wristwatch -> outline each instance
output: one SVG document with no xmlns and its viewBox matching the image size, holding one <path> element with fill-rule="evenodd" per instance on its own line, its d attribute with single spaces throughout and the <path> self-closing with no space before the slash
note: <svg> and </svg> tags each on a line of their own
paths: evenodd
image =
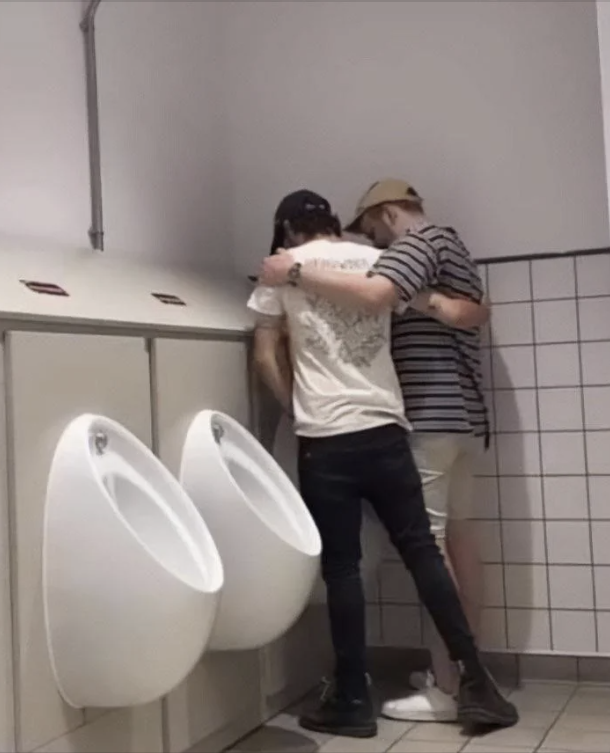
<svg viewBox="0 0 610 753">
<path fill-rule="evenodd" d="M 287 279 L 288 284 L 296 288 L 301 277 L 302 264 L 299 262 L 297 262 L 292 265 L 288 272 Z"/>
</svg>

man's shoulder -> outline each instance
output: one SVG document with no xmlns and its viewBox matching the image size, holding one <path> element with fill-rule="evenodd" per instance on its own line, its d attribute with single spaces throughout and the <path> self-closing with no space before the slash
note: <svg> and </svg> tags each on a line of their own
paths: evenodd
<svg viewBox="0 0 610 753">
<path fill-rule="evenodd" d="M 469 250 L 459 234 L 453 227 L 445 226 L 430 225 L 418 233 L 413 234 L 417 237 L 426 242 L 439 251 L 444 250 L 452 252 L 469 259 L 472 258 Z"/>
<path fill-rule="evenodd" d="M 344 263 L 360 262 L 363 266 L 367 265 L 373 265 L 380 255 L 380 251 L 372 246 L 351 241 L 321 241 L 308 244 L 291 249 L 291 253 L 296 261 L 303 263 L 314 261 L 328 262 L 338 266 Z"/>
</svg>

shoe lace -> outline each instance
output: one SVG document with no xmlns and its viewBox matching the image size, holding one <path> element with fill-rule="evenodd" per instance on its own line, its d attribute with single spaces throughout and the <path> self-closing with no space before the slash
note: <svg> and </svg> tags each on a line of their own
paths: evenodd
<svg viewBox="0 0 610 753">
<path fill-rule="evenodd" d="M 336 688 L 336 682 L 324 676 L 321 679 L 321 685 L 320 702 L 324 703 L 328 700 L 334 695 Z M 372 685 L 372 679 L 369 673 L 366 673 L 366 680 L 369 687 Z"/>
<path fill-rule="evenodd" d="M 320 702 L 325 703 L 332 695 L 334 691 L 335 685 L 334 681 L 330 680 L 326 677 L 322 677 L 321 681 L 321 685 Z"/>
</svg>

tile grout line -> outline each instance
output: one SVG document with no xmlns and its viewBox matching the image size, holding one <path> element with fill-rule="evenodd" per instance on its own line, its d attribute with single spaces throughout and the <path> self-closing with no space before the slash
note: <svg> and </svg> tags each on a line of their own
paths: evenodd
<svg viewBox="0 0 610 753">
<path fill-rule="evenodd" d="M 539 479 L 543 520 L 544 564 L 546 571 L 547 613 L 549 637 L 549 649 L 554 652 L 554 644 L 551 595 L 551 584 L 549 558 L 547 523 L 546 505 L 544 483 L 544 462 L 542 446 L 541 421 L 541 415 L 538 376 L 538 361 L 535 304 L 531 303 L 532 338 L 534 349 L 533 356 L 536 414 L 536 418 L 538 430 L 538 453 L 540 474 Z M 533 302 L 534 298 L 532 264 L 530 260 L 529 267 L 530 294 Z"/>
<path fill-rule="evenodd" d="M 574 698 L 578 689 L 578 684 L 575 684 L 573 689 L 571 693 L 566 700 L 564 704 L 557 714 L 555 719 L 548 729 L 539 745 L 535 749 L 534 753 L 538 753 L 542 748 L 544 746 L 545 742 L 560 720 L 572 699 Z"/>
<path fill-rule="evenodd" d="M 578 296 L 578 269 L 576 257 L 573 261 L 573 270 L 576 289 L 576 326 L 578 341 L 578 360 L 580 385 L 581 410 L 583 425 L 583 446 L 586 495 L 589 536 L 590 558 L 590 567 L 592 586 L 592 606 L 594 618 L 594 631 L 595 651 L 599 654 L 599 631 L 597 615 L 597 596 L 593 530 L 591 518 L 591 503 L 588 446 L 586 424 L 585 388 L 583 384 L 583 368 L 580 311 L 580 300 Z"/>
<path fill-rule="evenodd" d="M 503 509 L 502 511 L 500 463 L 496 427 L 497 410 L 496 401 L 496 393 L 492 389 L 491 399 L 492 417 L 494 424 L 491 433 L 492 438 L 495 469 L 495 484 L 498 502 L 498 520 L 500 549 L 499 553 L 502 564 L 502 585 L 504 637 L 504 648 L 508 649 L 510 645 L 509 632 L 509 621 L 507 603 L 507 580 L 506 569 L 504 563 Z M 489 341 L 490 345 L 489 364 L 490 381 L 493 387 L 495 374 L 493 354 L 493 333 L 489 324 Z M 489 274 L 486 268 L 485 288 L 489 291 Z M 483 606 L 481 617 L 481 623 L 485 609 Z M 485 563 L 481 563 L 483 568 Z"/>
</svg>

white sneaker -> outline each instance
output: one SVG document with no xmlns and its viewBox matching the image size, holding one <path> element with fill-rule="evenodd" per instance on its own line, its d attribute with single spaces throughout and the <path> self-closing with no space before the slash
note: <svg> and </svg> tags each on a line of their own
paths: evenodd
<svg viewBox="0 0 610 753">
<path fill-rule="evenodd" d="M 434 676 L 432 672 L 430 670 L 424 671 L 412 672 L 409 678 L 409 686 L 416 690 L 423 690 L 434 687 L 436 684 Z"/>
<path fill-rule="evenodd" d="M 423 722 L 457 722 L 457 701 L 449 694 L 445 693 L 436 687 L 428 687 L 420 692 L 410 696 L 385 702 L 382 709 L 382 714 L 388 718 L 402 721 Z"/>
</svg>

